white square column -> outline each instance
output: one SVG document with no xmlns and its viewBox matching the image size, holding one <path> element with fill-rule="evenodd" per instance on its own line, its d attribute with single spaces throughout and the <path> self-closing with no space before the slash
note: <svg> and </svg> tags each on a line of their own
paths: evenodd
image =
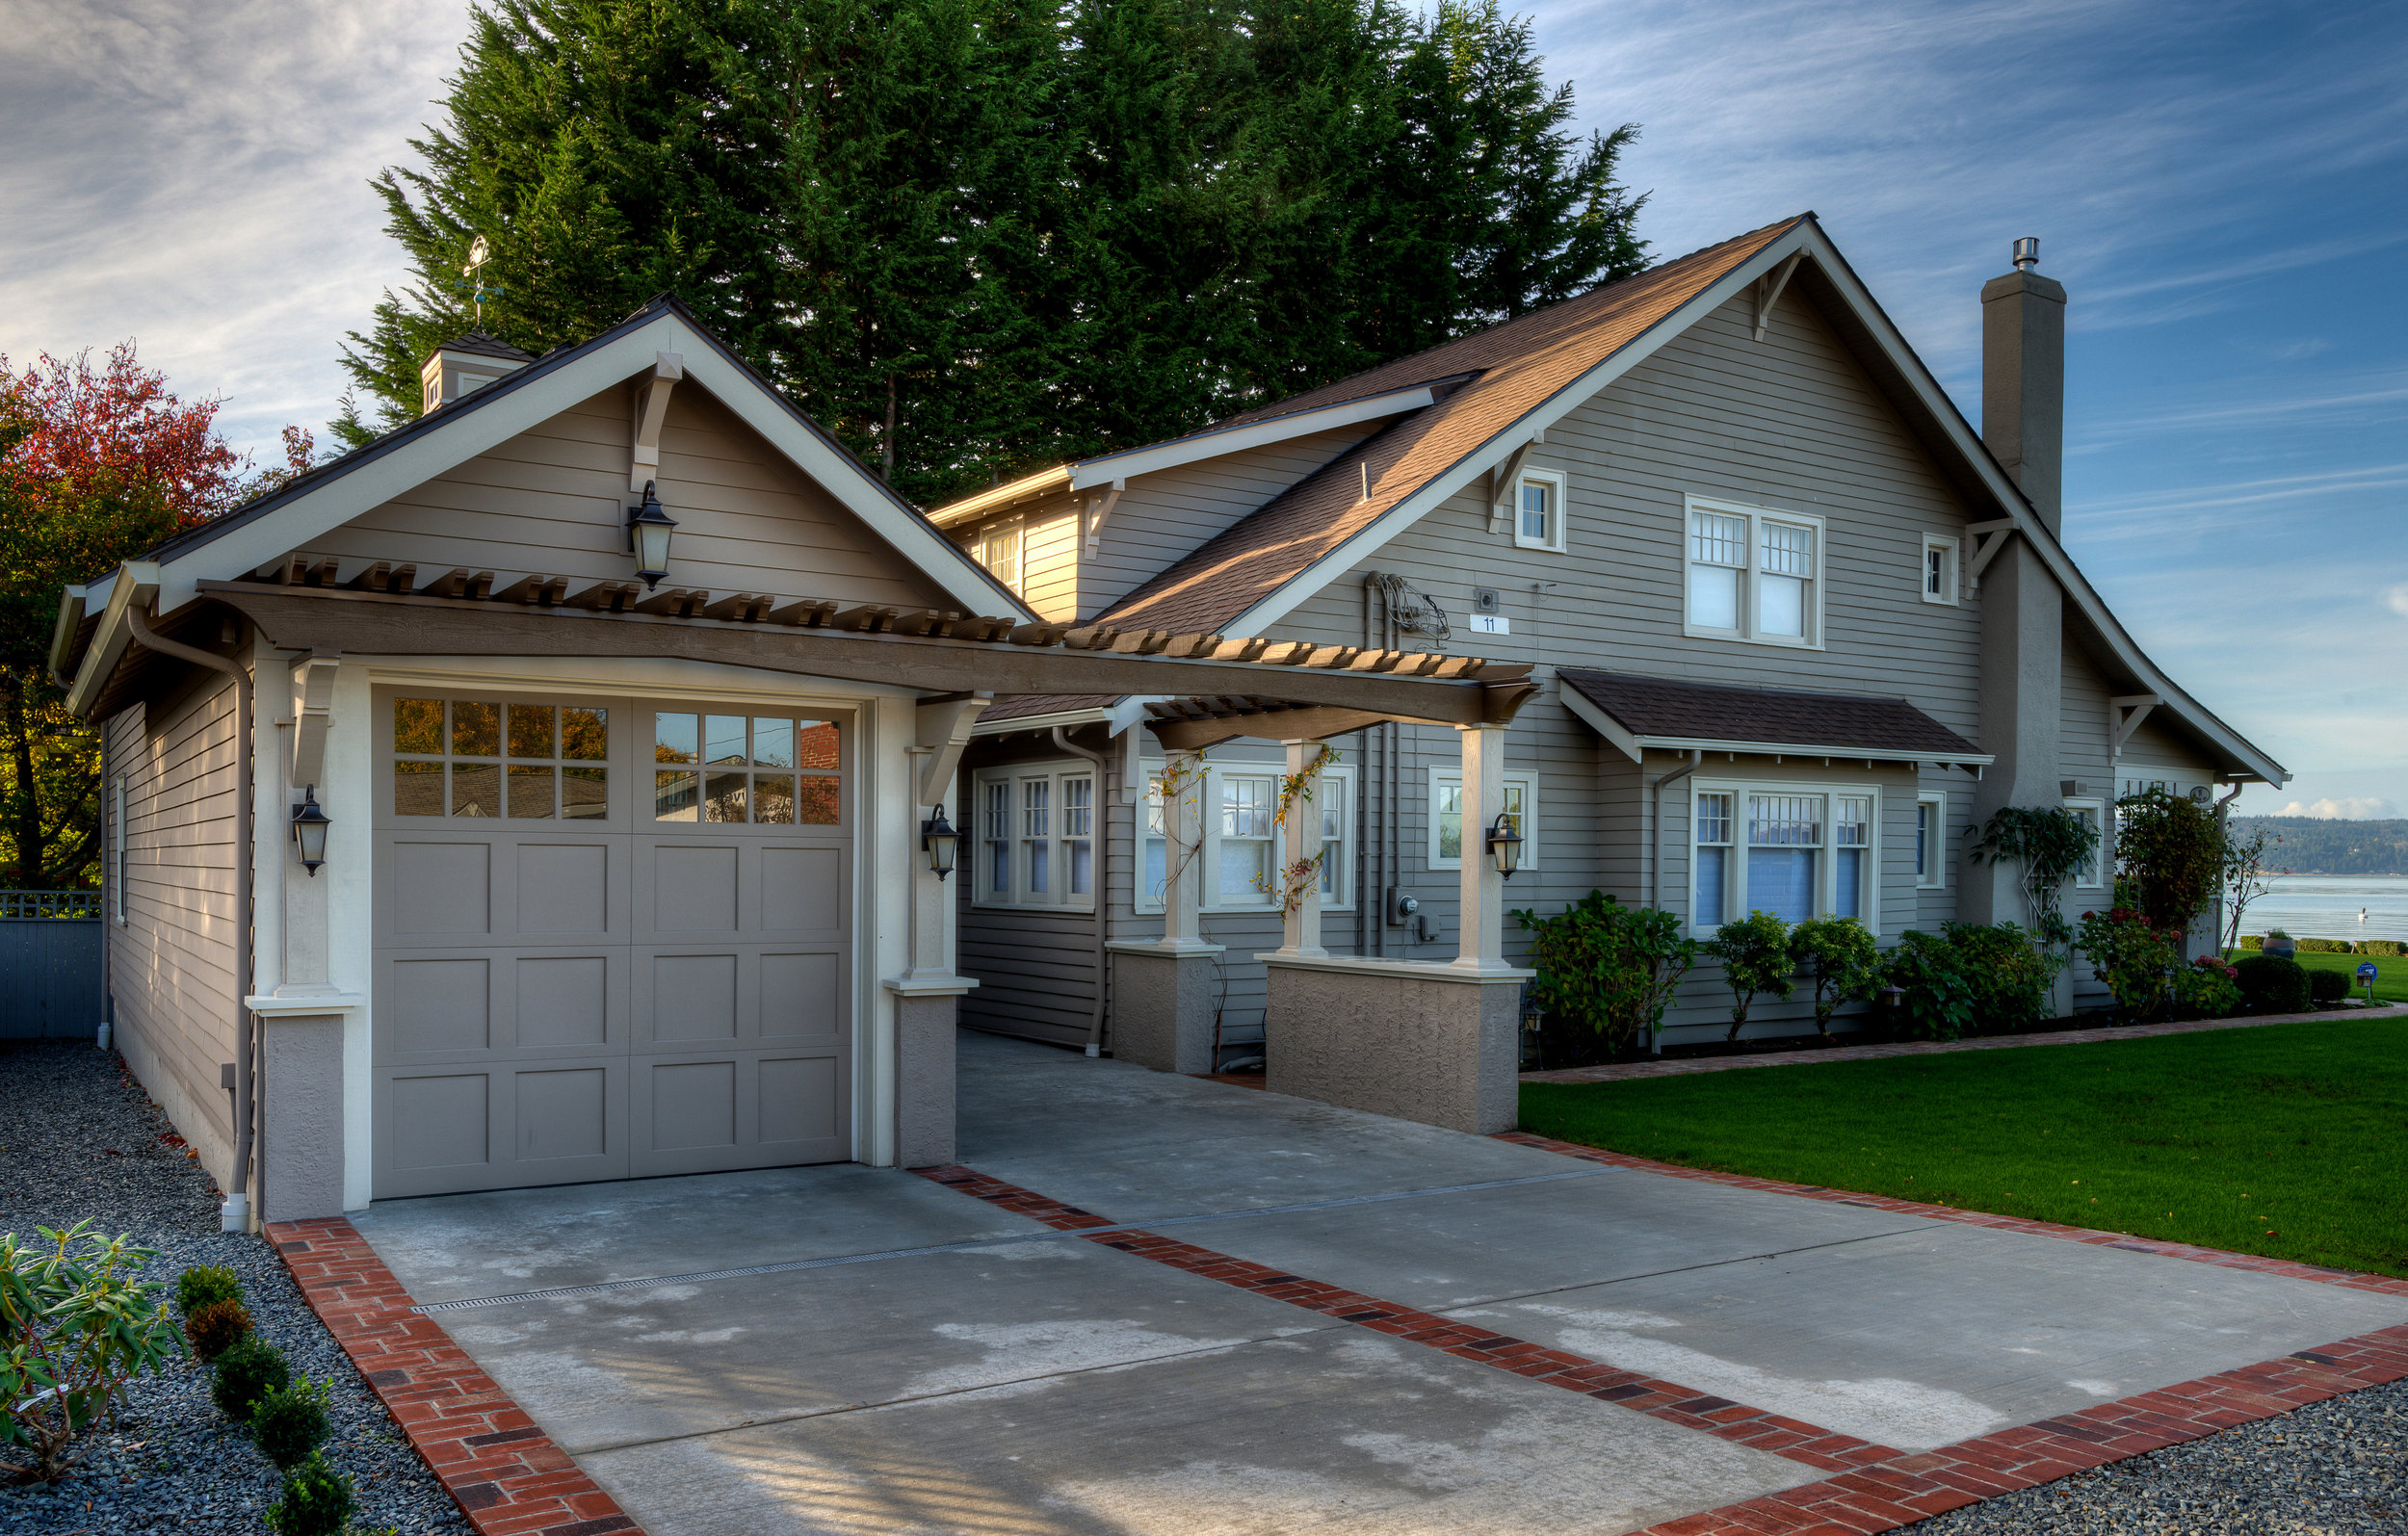
<svg viewBox="0 0 2408 1536">
<path fill-rule="evenodd" d="M 1181 950 L 1218 950 L 1203 944 L 1199 920 L 1204 899 L 1202 847 L 1203 835 L 1203 758 L 1201 752 L 1172 752 L 1165 763 L 1165 778 L 1174 789 L 1165 796 L 1165 877 L 1163 948 Z"/>
<path fill-rule="evenodd" d="M 1318 870 L 1293 909 L 1286 908 L 1291 872 L 1322 852 L 1322 810 L 1319 797 L 1327 782 L 1318 774 L 1303 782 L 1292 801 L 1284 801 L 1279 843 L 1278 871 L 1274 878 L 1274 898 L 1283 903 L 1283 939 L 1278 952 L 1281 956 L 1314 958 L 1327 955 L 1322 937 L 1322 892 Z M 1287 778 L 1282 781 L 1283 791 L 1307 771 L 1323 750 L 1320 741 L 1290 741 L 1285 742 Z"/>
<path fill-rule="evenodd" d="M 1483 724 L 1459 727 L 1463 823 L 1459 880 L 1458 952 L 1452 969 L 1478 974 L 1509 970 L 1503 956 L 1503 878 L 1486 846 L 1487 833 L 1505 809 L 1505 725 Z"/>
</svg>

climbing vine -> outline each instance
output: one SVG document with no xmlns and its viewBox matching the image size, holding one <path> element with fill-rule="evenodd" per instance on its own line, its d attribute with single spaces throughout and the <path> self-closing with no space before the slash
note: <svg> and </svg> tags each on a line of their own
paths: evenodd
<svg viewBox="0 0 2408 1536">
<path fill-rule="evenodd" d="M 1294 915 L 1319 883 L 1328 849 L 1324 846 L 1309 857 L 1281 868 L 1277 885 L 1257 874 L 1253 882 L 1256 889 L 1279 898 L 1283 917 Z M 1325 742 L 1304 768 L 1281 778 L 1273 828 L 1284 828 L 1298 800 L 1312 801 L 1314 785 L 1325 768 L 1339 761 L 1340 753 Z"/>
<path fill-rule="evenodd" d="M 2009 805 L 2000 808 L 1980 827 L 1971 830 L 1973 858 L 1994 865 L 2011 862 L 2021 867 L 2020 882 L 2034 937 L 2044 946 L 2061 946 L 2074 936 L 2061 912 L 2060 890 L 2099 851 L 2100 832 L 2070 809 L 2062 807 L 2033 808 Z"/>
</svg>

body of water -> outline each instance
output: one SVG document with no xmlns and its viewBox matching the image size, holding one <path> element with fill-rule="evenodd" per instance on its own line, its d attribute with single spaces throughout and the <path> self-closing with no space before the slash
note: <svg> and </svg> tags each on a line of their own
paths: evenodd
<svg viewBox="0 0 2408 1536">
<path fill-rule="evenodd" d="M 2282 875 L 2265 879 L 2266 892 L 2246 907 L 2241 932 L 2262 935 L 2272 927 L 2282 927 L 2293 937 L 2349 940 L 2368 938 L 2408 940 L 2408 877 Z"/>
</svg>

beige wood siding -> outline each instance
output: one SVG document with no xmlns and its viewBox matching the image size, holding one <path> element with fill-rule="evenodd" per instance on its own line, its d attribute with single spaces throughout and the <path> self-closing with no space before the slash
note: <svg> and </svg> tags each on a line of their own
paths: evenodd
<svg viewBox="0 0 2408 1536">
<path fill-rule="evenodd" d="M 1077 616 L 1080 544 L 1079 520 L 1074 510 L 1066 508 L 1054 512 L 1032 515 L 1024 524 L 1021 596 L 1042 619 L 1066 623 Z"/>
<path fill-rule="evenodd" d="M 209 672 L 156 705 L 123 711 L 104 724 L 106 773 L 125 776 L 125 923 L 118 926 L 109 901 L 110 983 L 116 1005 L 116 1043 L 136 1077 L 223 1187 L 232 1173 L 231 1099 L 221 1086 L 221 1063 L 236 1061 L 236 818 L 238 802 L 236 692 L 232 680 Z"/>
<path fill-rule="evenodd" d="M 633 570 L 625 534 L 631 410 L 625 387 L 614 387 L 311 542 L 308 552 L 345 558 L 344 577 L 370 560 L 416 561 L 425 580 L 456 566 L 588 579 L 625 578 Z M 934 584 L 708 394 L 691 382 L 677 387 L 664 427 L 658 494 L 677 522 L 669 580 L 673 585 L 925 607 L 953 607 Z"/>
</svg>

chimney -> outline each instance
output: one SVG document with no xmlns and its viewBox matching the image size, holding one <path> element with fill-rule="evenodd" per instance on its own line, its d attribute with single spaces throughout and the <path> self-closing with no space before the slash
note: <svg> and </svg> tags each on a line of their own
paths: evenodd
<svg viewBox="0 0 2408 1536">
<path fill-rule="evenodd" d="M 532 354 L 516 349 L 478 328 L 441 344 L 422 366 L 422 415 L 429 415 L 503 376 L 535 360 Z"/>
<path fill-rule="evenodd" d="M 2052 534 L 2060 532 L 2064 398 L 2064 311 L 2067 294 L 2060 284 L 2036 273 L 2039 239 L 2026 236 L 2014 242 L 2014 270 L 1984 284 L 1980 296 L 1983 311 L 1982 438 L 1990 451 L 2021 489 Z"/>
</svg>

